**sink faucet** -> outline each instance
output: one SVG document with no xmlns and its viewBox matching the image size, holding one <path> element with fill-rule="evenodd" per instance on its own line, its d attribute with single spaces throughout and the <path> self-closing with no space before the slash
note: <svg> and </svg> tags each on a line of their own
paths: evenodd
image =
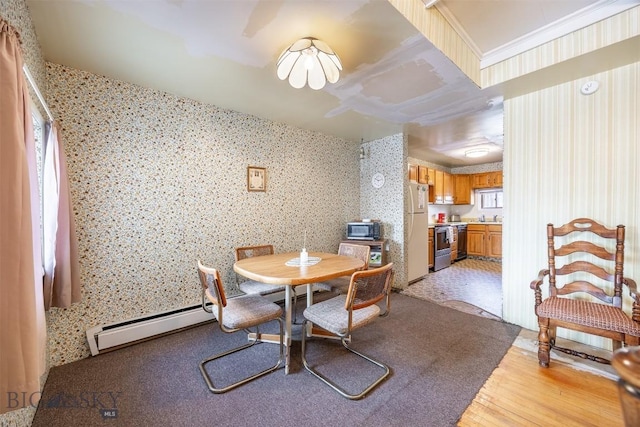
<svg viewBox="0 0 640 427">
<path fill-rule="evenodd" d="M 493 222 L 498 222 L 498 215 L 494 215 L 493 218 Z"/>
<path fill-rule="evenodd" d="M 485 222 L 485 216 L 486 215 L 482 214 L 479 219 L 480 222 Z"/>
</svg>

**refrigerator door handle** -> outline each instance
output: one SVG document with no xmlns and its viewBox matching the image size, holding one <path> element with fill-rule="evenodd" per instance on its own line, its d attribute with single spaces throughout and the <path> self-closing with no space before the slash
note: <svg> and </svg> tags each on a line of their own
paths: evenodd
<svg viewBox="0 0 640 427">
<path fill-rule="evenodd" d="M 414 218 L 415 212 L 413 188 L 410 185 L 409 188 L 410 208 L 410 212 L 409 233 L 409 240 L 413 234 Z"/>
</svg>

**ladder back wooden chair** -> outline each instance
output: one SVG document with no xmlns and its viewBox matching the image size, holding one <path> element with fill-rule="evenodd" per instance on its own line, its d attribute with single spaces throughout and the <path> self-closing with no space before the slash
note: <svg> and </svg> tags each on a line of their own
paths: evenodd
<svg viewBox="0 0 640 427">
<path fill-rule="evenodd" d="M 588 218 L 578 218 L 558 228 L 548 223 L 547 228 L 548 268 L 541 270 L 537 278 L 529 284 L 535 295 L 535 312 L 538 318 L 539 329 L 538 340 L 538 357 L 540 366 L 549 367 L 551 348 L 576 356 L 609 364 L 608 360 L 580 352 L 556 346 L 556 328 L 564 328 L 612 339 L 614 351 L 625 345 L 640 345 L 640 297 L 637 293 L 635 281 L 623 276 L 625 227 L 621 224 L 611 230 Z M 625 285 L 632 299 L 632 316 L 622 310 Z M 548 296 L 544 299 L 542 289 L 545 279 L 548 283 Z"/>
<path fill-rule="evenodd" d="M 282 363 L 284 359 L 284 324 L 281 318 L 282 310 L 280 306 L 257 294 L 245 295 L 227 299 L 218 270 L 203 265 L 198 260 L 198 272 L 202 290 L 202 306 L 205 311 L 213 314 L 221 330 L 226 333 L 232 333 L 243 330 L 250 333 L 249 328 L 255 328 L 255 339 L 245 344 L 204 359 L 199 365 L 201 373 L 210 391 L 214 393 L 223 393 L 276 370 Z M 276 364 L 225 386 L 215 386 L 213 380 L 206 368 L 207 364 L 213 361 L 246 349 L 261 342 L 259 326 L 276 320 L 279 325 L 279 358 Z M 241 370 L 237 365 L 234 369 Z"/>
</svg>

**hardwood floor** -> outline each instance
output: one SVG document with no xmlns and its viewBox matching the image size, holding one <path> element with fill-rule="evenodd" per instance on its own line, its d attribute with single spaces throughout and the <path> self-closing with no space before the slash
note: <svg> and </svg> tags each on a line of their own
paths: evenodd
<svg viewBox="0 0 640 427">
<path fill-rule="evenodd" d="M 564 426 L 625 426 L 617 388 L 610 366 L 602 365 L 602 372 L 581 370 L 574 364 L 552 359 L 550 368 L 539 368 L 536 351 L 513 345 L 460 419 L 458 426 Z"/>
<path fill-rule="evenodd" d="M 460 419 L 458 426 L 545 426 L 602 426 L 623 427 L 624 423 L 616 382 L 617 376 L 609 365 L 604 365 L 553 352 L 550 368 L 539 368 L 537 357 L 537 331 L 524 330 Z M 470 259 L 455 263 L 449 268 L 427 275 L 424 279 L 409 286 L 403 293 L 411 296 L 428 300 L 470 313 L 486 317 L 501 317 L 501 267 L 499 263 Z M 558 345 L 581 350 L 610 359 L 611 353 L 558 338 Z"/>
</svg>

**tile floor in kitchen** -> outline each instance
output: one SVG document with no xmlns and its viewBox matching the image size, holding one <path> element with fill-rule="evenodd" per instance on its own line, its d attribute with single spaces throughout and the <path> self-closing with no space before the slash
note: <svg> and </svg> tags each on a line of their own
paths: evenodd
<svg viewBox="0 0 640 427">
<path fill-rule="evenodd" d="M 472 259 L 465 259 L 454 263 L 449 267 L 435 272 L 431 272 L 423 279 L 412 284 L 401 293 L 423 299 L 430 300 L 442 305 L 492 318 L 502 318 L 502 299 L 501 262 Z"/>
</svg>

